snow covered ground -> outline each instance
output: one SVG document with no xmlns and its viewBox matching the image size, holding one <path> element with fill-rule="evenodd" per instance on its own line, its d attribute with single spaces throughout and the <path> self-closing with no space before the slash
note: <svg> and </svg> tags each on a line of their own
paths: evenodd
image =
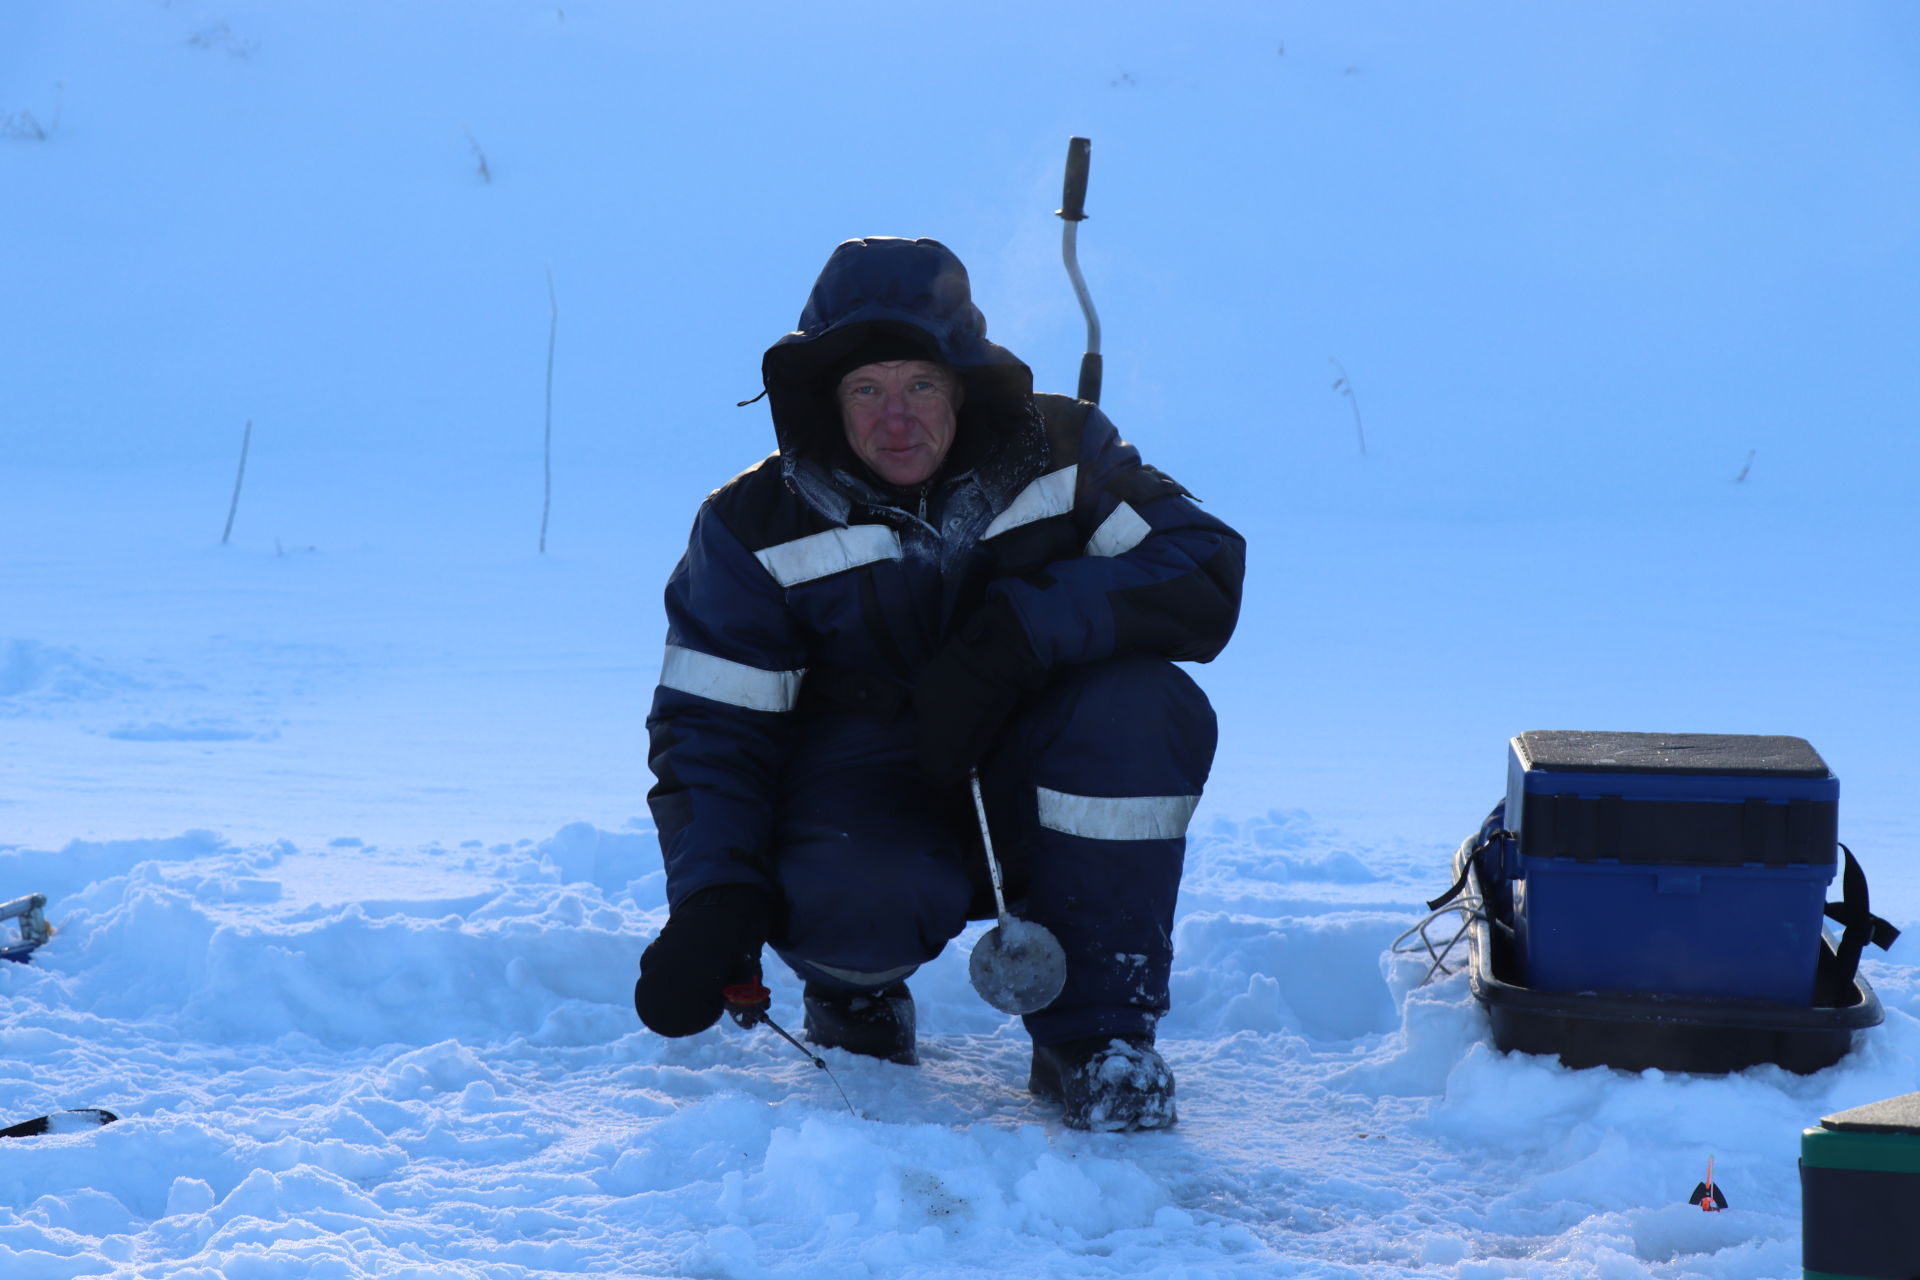
<svg viewBox="0 0 1920 1280">
<path fill-rule="evenodd" d="M 931 6 L 880 17 L 843 5 L 731 10 L 603 5 L 17 1 L 0 12 L 0 896 L 44 891 L 59 933 L 30 965 L 0 966 L 0 1121 L 92 1104 L 125 1117 L 99 1132 L 0 1143 L 0 1274 L 12 1277 L 1260 1275 L 1775 1279 L 1799 1274 L 1798 1130 L 1827 1112 L 1920 1087 L 1920 973 L 1905 942 L 1865 966 L 1889 1013 L 1842 1064 L 1811 1077 L 1635 1075 L 1499 1054 L 1460 977 L 1424 986 L 1385 950 L 1445 882 L 1447 856 L 1501 791 L 1506 737 L 1529 727 L 1792 733 L 1811 739 L 1843 781 L 1842 828 L 1895 924 L 1920 924 L 1913 405 L 1910 307 L 1920 263 L 1920 19 L 1902 5 L 1234 6 Z M 764 408 L 734 410 L 833 242 L 860 233 L 936 234 L 966 257 L 994 331 L 1057 388 L 1071 379 L 1081 331 L 1056 255 L 1059 161 L 1070 133 L 1096 143 L 1082 258 L 1107 327 L 1108 407 L 1145 452 L 1250 535 L 1254 558 L 1241 636 L 1201 677 L 1223 713 L 1223 754 L 1192 839 L 1165 1045 L 1184 1099 L 1177 1130 L 1135 1137 L 1068 1134 L 1024 1094 L 1025 1038 L 966 985 L 966 939 L 918 977 L 924 1063 L 914 1070 L 828 1053 L 836 1086 L 766 1031 L 662 1042 L 637 1028 L 628 999 L 636 957 L 664 915 L 640 724 L 659 658 L 659 591 L 699 496 L 767 448 Z M 560 307 L 550 550 L 537 554 L 549 266 Z M 1711 1154 L 1734 1210 L 1706 1216 L 1684 1204 Z M 231 542 L 220 545 L 243 421 L 254 442 Z M 798 984 L 779 972 L 773 1013 L 799 1022 Z"/>
</svg>

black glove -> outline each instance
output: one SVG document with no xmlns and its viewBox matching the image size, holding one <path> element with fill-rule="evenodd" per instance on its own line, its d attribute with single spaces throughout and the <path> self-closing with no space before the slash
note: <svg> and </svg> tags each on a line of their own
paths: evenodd
<svg viewBox="0 0 1920 1280">
<path fill-rule="evenodd" d="M 640 961 L 641 975 L 634 989 L 634 1004 L 641 1021 L 654 1032 L 671 1038 L 692 1035 L 711 1027 L 723 1013 L 723 987 L 761 980 L 760 953 L 771 932 L 773 905 L 771 893 L 756 886 L 733 884 L 703 889 L 674 909 L 658 937 L 645 950 Z"/>
<path fill-rule="evenodd" d="M 913 693 L 915 748 L 923 772 L 938 785 L 959 783 L 986 753 L 1023 693 L 1039 689 L 1046 683 L 1047 671 L 1037 658 L 1016 614 L 1006 601 L 995 597 L 977 609 L 951 641 L 922 669 Z"/>
</svg>

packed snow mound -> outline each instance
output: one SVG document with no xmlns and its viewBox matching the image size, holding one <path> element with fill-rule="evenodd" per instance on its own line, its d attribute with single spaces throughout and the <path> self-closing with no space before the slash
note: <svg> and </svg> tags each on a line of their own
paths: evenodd
<svg viewBox="0 0 1920 1280">
<path fill-rule="evenodd" d="M 1184 909 L 1178 923 L 1174 1005 L 1160 1044 L 1179 1081 L 1181 1124 L 1164 1134 L 1076 1134 L 1025 1093 L 1027 1046 L 1019 1021 L 990 1010 L 968 987 L 965 953 L 984 925 L 916 976 L 923 1064 L 911 1069 L 826 1051 L 839 1090 L 772 1033 L 731 1026 L 672 1042 L 637 1030 L 628 998 L 637 954 L 666 914 L 651 833 L 569 825 L 544 842 L 386 850 L 355 839 L 240 847 L 210 833 L 0 853 L 0 877 L 50 887 L 57 934 L 30 965 L 0 966 L 10 1059 L 32 1069 L 0 1080 L 8 1115 L 106 1105 L 124 1118 L 100 1131 L 1 1145 L 0 1265 L 12 1276 L 105 1274 L 130 1255 L 171 1260 L 166 1275 L 377 1276 L 459 1265 L 494 1274 L 992 1276 L 1039 1267 L 1069 1275 L 1250 1274 L 1506 1277 L 1786 1277 L 1798 1262 L 1797 1132 L 1824 1113 L 1907 1089 L 1920 1045 L 1915 969 L 1880 959 L 1868 971 L 1890 995 L 1890 1019 L 1838 1067 L 1806 1079 L 1765 1067 L 1724 1079 L 1563 1069 L 1550 1060 L 1498 1054 L 1462 976 L 1421 985 L 1425 965 L 1386 952 L 1432 886 L 1387 872 L 1406 852 L 1359 847 L 1299 815 L 1290 820 L 1293 861 L 1268 865 L 1274 822 L 1215 819 L 1195 847 L 1199 869 L 1230 862 L 1247 878 L 1234 910 Z M 1683 1203 L 1711 1153 L 1739 1213 L 1703 1216 Z M 769 958 L 774 1015 L 798 1029 L 799 983 Z M 1348 867 L 1366 872 L 1319 881 L 1319 897 L 1298 897 L 1300 866 Z"/>
<path fill-rule="evenodd" d="M 142 685 L 141 681 L 71 647 L 47 644 L 33 639 L 0 637 L 0 717 L 40 714 L 68 703 L 98 700 Z"/>
</svg>

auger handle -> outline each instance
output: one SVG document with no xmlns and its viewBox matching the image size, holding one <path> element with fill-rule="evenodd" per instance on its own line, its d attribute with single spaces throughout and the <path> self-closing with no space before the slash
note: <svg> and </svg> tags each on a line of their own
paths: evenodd
<svg viewBox="0 0 1920 1280">
<path fill-rule="evenodd" d="M 1070 222 L 1085 220 L 1084 203 L 1088 181 L 1091 143 L 1089 137 L 1070 137 L 1067 157 L 1062 208 L 1056 212 L 1059 217 Z"/>
<path fill-rule="evenodd" d="M 1069 139 L 1062 208 L 1055 212 L 1064 221 L 1062 245 L 1063 260 L 1087 323 L 1087 346 L 1080 365 L 1077 395 L 1079 399 L 1098 403 L 1103 377 L 1099 321 L 1077 259 L 1077 223 L 1087 218 L 1084 207 L 1090 162 L 1091 139 L 1076 136 Z"/>
</svg>

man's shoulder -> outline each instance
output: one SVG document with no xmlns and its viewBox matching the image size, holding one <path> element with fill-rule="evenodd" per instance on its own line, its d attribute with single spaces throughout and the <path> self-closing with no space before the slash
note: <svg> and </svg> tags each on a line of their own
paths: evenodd
<svg viewBox="0 0 1920 1280">
<path fill-rule="evenodd" d="M 709 504 L 722 505 L 770 501 L 786 491 L 780 452 L 775 451 L 734 476 L 710 493 L 707 500 Z"/>
<path fill-rule="evenodd" d="M 1103 459 L 1101 485 L 1125 501 L 1140 503 L 1168 496 L 1193 497 L 1187 489 L 1171 477 L 1140 460 L 1138 449 L 1120 437 L 1117 428 L 1096 403 L 1057 394 L 1035 393 L 1034 400 L 1046 426 L 1055 461 L 1082 461 L 1096 457 Z"/>
<path fill-rule="evenodd" d="M 737 475 L 707 496 L 703 514 L 719 520 L 751 552 L 816 531 L 821 520 L 791 489 L 786 480 L 782 457 L 777 451 Z"/>
</svg>

